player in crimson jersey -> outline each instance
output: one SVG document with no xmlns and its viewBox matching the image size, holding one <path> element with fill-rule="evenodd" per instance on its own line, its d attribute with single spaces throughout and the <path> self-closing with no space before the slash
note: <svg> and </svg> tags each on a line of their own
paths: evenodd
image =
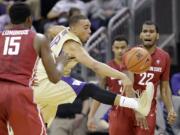
<svg viewBox="0 0 180 135">
<path fill-rule="evenodd" d="M 159 39 L 159 35 L 158 28 L 154 23 L 150 21 L 145 21 L 142 26 L 142 30 L 140 34 L 140 38 L 142 41 L 143 48 L 145 48 L 151 55 L 152 59 L 152 63 L 150 68 L 148 71 L 141 74 L 135 74 L 134 77 L 134 89 L 139 91 L 141 93 L 145 87 L 148 82 L 153 82 L 155 89 L 154 98 L 152 102 L 150 114 L 146 117 L 136 116 L 136 122 L 138 126 L 136 126 L 136 135 L 146 135 L 144 134 L 150 135 L 154 135 L 155 128 L 156 122 L 156 97 L 158 88 L 158 85 L 160 85 L 160 89 L 161 97 L 166 107 L 168 113 L 168 117 L 167 119 L 169 124 L 173 124 L 176 118 L 176 114 L 172 103 L 170 85 L 169 87 L 169 82 L 170 62 L 170 58 L 167 52 L 157 47 L 157 40 Z"/>
<path fill-rule="evenodd" d="M 133 135 L 135 134 L 134 125 L 135 118 L 134 115 L 134 111 L 127 108 L 120 107 L 116 106 L 112 106 L 112 109 L 109 114 L 109 134 L 112 135 L 120 135 L 118 134 L 127 135 Z M 128 42 L 124 37 L 119 36 L 115 38 L 113 43 L 112 50 L 114 54 L 114 58 L 110 61 L 108 63 L 109 66 L 120 71 L 127 72 L 126 68 L 123 63 L 122 58 L 123 53 L 127 50 L 128 46 Z M 100 83 L 101 86 L 104 87 L 106 86 L 111 91 L 115 93 L 122 94 L 123 94 L 123 88 L 121 80 L 109 77 L 105 77 L 107 78 L 101 78 Z M 91 110 L 89 114 L 88 122 L 88 126 L 89 130 L 95 130 L 96 126 L 93 119 L 94 116 L 96 111 L 100 104 L 100 102 L 94 100 L 93 103 Z M 120 122 L 122 123 L 124 124 L 120 124 Z M 94 125 L 94 129 L 92 128 Z"/>
<path fill-rule="evenodd" d="M 132 135 L 135 133 L 132 127 L 134 126 L 134 111 L 130 109 L 121 107 L 119 106 L 112 106 L 112 108 L 109 114 L 109 134 L 112 135 L 120 135 L 118 134 L 127 135 Z M 121 36 L 117 36 L 113 41 L 112 50 L 114 54 L 114 58 L 107 63 L 107 64 L 113 68 L 118 70 L 119 71 L 127 72 L 122 60 L 122 56 L 127 49 L 128 47 L 128 42 L 125 37 Z M 109 77 L 101 77 L 100 84 L 103 87 L 108 87 L 109 90 L 115 93 L 126 95 L 125 94 L 123 91 L 123 88 L 121 80 Z M 88 126 L 90 130 L 94 130 L 95 129 L 91 128 L 94 123 L 93 121 L 93 117 L 96 111 L 100 104 L 100 102 L 94 100 L 93 102 L 93 106 L 91 109 L 90 114 L 89 112 Z M 128 118 L 128 122 L 127 120 Z"/>
<path fill-rule="evenodd" d="M 48 42 L 44 35 L 36 33 L 30 30 L 32 23 L 30 9 L 26 4 L 19 2 L 11 6 L 9 13 L 12 25 L 10 29 L 0 32 L 0 88 L 1 86 L 0 95 L 0 135 L 8 135 L 7 122 L 11 126 L 15 135 L 45 135 L 46 133 L 44 125 L 39 111 L 34 101 L 33 92 L 31 88 L 31 85 L 33 81 L 33 74 L 38 56 L 41 57 L 47 73 L 50 80 L 55 83 L 58 81 L 62 74 L 63 63 L 59 62 L 62 60 L 63 62 L 67 58 L 63 56 L 55 59 L 51 54 Z"/>
<path fill-rule="evenodd" d="M 160 88 L 161 96 L 164 102 L 168 112 L 168 119 L 167 119 L 170 124 L 174 123 L 174 122 L 176 118 L 176 113 L 175 113 L 171 98 L 171 92 L 169 84 L 169 79 L 170 61 L 168 53 L 167 53 L 161 49 L 156 46 L 156 43 L 159 38 L 158 28 L 157 27 L 154 23 L 148 21 L 143 24 L 142 28 L 142 32 L 140 33 L 140 37 L 142 41 L 143 47 L 148 50 L 151 55 L 152 59 L 152 63 L 150 68 L 148 71 L 141 74 L 135 74 L 134 77 L 134 89 L 137 90 L 137 93 L 141 93 L 145 88 L 148 82 L 152 82 L 153 83 L 155 87 L 155 91 L 154 98 L 152 102 L 151 110 L 147 117 L 141 116 L 140 114 L 136 113 L 125 113 L 127 114 L 131 114 L 133 115 L 128 118 L 120 114 L 124 111 L 122 111 L 114 116 L 113 123 L 117 122 L 119 120 L 123 121 L 121 125 L 119 122 L 119 125 L 123 127 L 123 128 L 117 126 L 118 128 L 118 132 L 116 132 L 114 128 L 114 133 L 121 133 L 124 135 L 128 135 L 128 131 L 127 133 L 123 133 L 124 128 L 129 126 L 130 131 L 135 132 L 129 134 L 140 135 L 154 135 L 155 128 L 156 122 L 156 101 L 157 87 L 160 83 Z M 96 110 L 97 110 L 98 104 L 95 100 L 94 104 L 90 112 L 88 121 L 89 125 L 93 122 L 92 118 Z M 110 116 L 110 122 L 112 117 L 113 116 Z M 110 135 L 113 131 L 111 133 L 111 126 L 110 129 Z M 113 87 L 117 90 L 118 88 Z"/>
<path fill-rule="evenodd" d="M 112 135 L 119 135 L 119 133 L 126 135 L 132 135 L 134 134 L 134 130 L 131 128 L 133 125 L 133 120 L 134 118 L 132 114 L 134 114 L 134 111 L 130 109 L 121 107 L 113 106 L 112 105 L 112 109 L 109 115 L 109 134 Z M 114 43 L 112 49 L 114 53 L 114 59 L 108 62 L 108 65 L 120 71 L 122 71 L 127 72 L 127 71 L 122 61 L 122 56 L 127 49 L 128 47 L 128 41 L 123 37 L 119 37 L 114 40 Z M 106 78 L 106 84 L 110 91 L 120 94 L 123 94 L 123 87 L 121 81 L 122 80 L 119 80 L 111 78 Z M 124 124 L 120 124 L 120 121 L 122 123 Z M 100 82 L 103 83 L 103 82 L 104 81 Z M 129 121 L 126 120 L 129 119 Z"/>
</svg>

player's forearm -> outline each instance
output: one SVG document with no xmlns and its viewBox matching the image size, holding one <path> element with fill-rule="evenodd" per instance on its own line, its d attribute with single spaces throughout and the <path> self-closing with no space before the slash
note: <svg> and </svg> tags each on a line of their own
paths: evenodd
<svg viewBox="0 0 180 135">
<path fill-rule="evenodd" d="M 172 101 L 172 96 L 170 88 L 166 87 L 168 88 L 162 88 L 161 96 L 167 110 L 169 113 L 171 110 L 175 110 L 174 109 Z"/>
<path fill-rule="evenodd" d="M 52 10 L 47 14 L 47 18 L 49 19 L 53 19 L 58 17 L 59 15 L 60 14 Z"/>
<path fill-rule="evenodd" d="M 91 105 L 89 114 L 88 115 L 89 118 L 93 118 L 96 113 L 96 112 L 98 109 L 101 103 L 95 100 L 93 100 Z"/>
<path fill-rule="evenodd" d="M 123 73 L 117 70 L 112 68 L 109 66 L 105 64 L 100 62 L 96 62 L 95 64 L 94 62 L 93 69 L 94 71 L 99 74 L 104 76 L 113 77 L 114 78 L 123 80 L 123 79 L 127 78 L 126 74 Z"/>
</svg>

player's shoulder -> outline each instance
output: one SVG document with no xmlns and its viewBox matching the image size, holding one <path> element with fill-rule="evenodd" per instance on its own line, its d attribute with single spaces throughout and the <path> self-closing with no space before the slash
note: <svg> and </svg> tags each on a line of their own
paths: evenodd
<svg viewBox="0 0 180 135">
<path fill-rule="evenodd" d="M 36 39 L 35 37 L 36 42 L 45 42 L 47 39 L 45 35 L 40 33 L 36 33 L 35 35 Z"/>
<path fill-rule="evenodd" d="M 168 52 L 167 52 L 164 50 L 158 47 L 157 46 L 156 51 L 157 54 L 162 56 L 163 57 L 169 57 L 169 56 Z"/>
<path fill-rule="evenodd" d="M 47 32 L 53 37 L 57 36 L 59 33 L 66 29 L 67 29 L 67 27 L 60 25 L 55 25 L 51 26 L 50 28 L 48 28 Z"/>
<path fill-rule="evenodd" d="M 68 39 L 66 42 L 65 40 L 64 47 L 72 48 L 76 48 L 78 45 L 78 47 L 82 47 L 80 43 L 75 40 L 71 39 Z"/>
</svg>

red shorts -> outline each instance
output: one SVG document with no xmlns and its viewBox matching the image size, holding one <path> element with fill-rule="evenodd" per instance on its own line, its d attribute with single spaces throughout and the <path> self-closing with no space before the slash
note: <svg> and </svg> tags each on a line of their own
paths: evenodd
<svg viewBox="0 0 180 135">
<path fill-rule="evenodd" d="M 110 112 L 109 119 L 109 134 L 112 135 L 133 135 L 135 134 L 134 127 L 134 111 L 130 109 L 121 107 L 116 107 L 118 108 L 113 107 L 112 111 Z"/>
<path fill-rule="evenodd" d="M 28 87 L 18 84 L 10 82 L 5 82 L 1 81 L 0 84 L 0 131 L 0 135 L 8 135 L 7 126 L 7 122 L 12 127 L 14 134 L 15 135 L 45 135 L 46 133 L 45 129 L 46 130 L 41 117 L 40 113 L 37 108 L 37 106 L 33 101 L 33 91 Z"/>
<path fill-rule="evenodd" d="M 146 121 L 147 119 L 148 127 L 150 129 L 146 130 L 145 130 L 139 127 L 135 126 L 136 134 L 137 135 L 154 135 L 156 124 L 156 113 L 154 112 L 152 113 L 151 113 L 147 116 Z"/>
</svg>

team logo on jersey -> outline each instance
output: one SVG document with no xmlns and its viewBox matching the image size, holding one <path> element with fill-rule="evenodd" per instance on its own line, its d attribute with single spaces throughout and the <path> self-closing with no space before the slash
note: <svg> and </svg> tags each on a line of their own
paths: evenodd
<svg viewBox="0 0 180 135">
<path fill-rule="evenodd" d="M 77 86 L 81 85 L 82 82 L 78 80 L 74 80 L 72 84 L 73 85 L 77 85 Z"/>
<path fill-rule="evenodd" d="M 160 64 L 160 60 L 159 59 L 155 61 L 157 62 L 155 63 Z"/>
</svg>

